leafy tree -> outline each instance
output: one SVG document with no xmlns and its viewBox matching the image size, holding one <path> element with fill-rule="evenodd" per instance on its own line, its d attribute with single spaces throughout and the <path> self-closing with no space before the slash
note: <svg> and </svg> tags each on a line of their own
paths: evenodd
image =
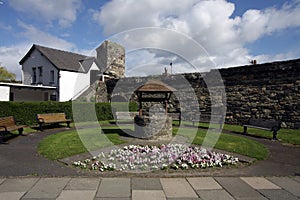
<svg viewBox="0 0 300 200">
<path fill-rule="evenodd" d="M 11 73 L 8 71 L 7 70 L 5 67 L 0 66 L 0 81 L 11 82 L 15 82 L 16 80 L 16 75 L 13 73 Z"/>
</svg>

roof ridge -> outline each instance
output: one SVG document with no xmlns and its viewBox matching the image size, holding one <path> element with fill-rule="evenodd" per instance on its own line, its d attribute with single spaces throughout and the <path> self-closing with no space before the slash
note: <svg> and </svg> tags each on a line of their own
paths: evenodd
<svg viewBox="0 0 300 200">
<path fill-rule="evenodd" d="M 32 44 L 36 47 L 40 47 L 44 48 L 58 51 L 68 53 L 77 55 L 81 56 L 90 57 L 79 53 L 71 52 L 72 51 L 63 50 L 55 48 L 43 46 L 38 44 Z"/>
</svg>

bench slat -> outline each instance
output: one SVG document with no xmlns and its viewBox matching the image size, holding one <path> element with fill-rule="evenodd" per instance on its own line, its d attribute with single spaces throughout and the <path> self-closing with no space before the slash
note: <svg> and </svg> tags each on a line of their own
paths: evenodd
<svg viewBox="0 0 300 200">
<path fill-rule="evenodd" d="M 243 125 L 244 129 L 244 132 L 242 133 L 246 134 L 247 133 L 247 129 L 248 127 L 260 129 L 270 131 L 274 132 L 273 133 L 273 139 L 276 140 L 277 140 L 277 131 L 279 131 L 281 127 L 281 123 L 282 122 L 273 120 L 259 119 L 249 119 L 248 123 L 247 123 Z"/>
<path fill-rule="evenodd" d="M 19 135 L 22 135 L 23 131 L 23 128 L 27 126 L 23 125 L 16 125 L 15 120 L 13 116 L 10 116 L 6 117 L 0 118 L 0 128 L 1 138 L 1 142 L 3 142 L 4 138 L 4 134 L 6 134 L 12 131 L 18 130 L 19 131 Z"/>
<path fill-rule="evenodd" d="M 127 123 L 125 122 L 129 123 L 128 122 L 132 123 L 134 122 L 134 118 L 137 114 L 138 116 L 138 112 L 116 112 L 116 122 L 119 123 Z"/>
<path fill-rule="evenodd" d="M 70 125 L 71 119 L 67 119 L 65 113 L 47 113 L 45 114 L 37 114 L 37 119 L 40 126 L 40 129 L 42 132 L 43 128 L 43 124 L 48 123 L 67 123 L 68 128 Z"/>
</svg>

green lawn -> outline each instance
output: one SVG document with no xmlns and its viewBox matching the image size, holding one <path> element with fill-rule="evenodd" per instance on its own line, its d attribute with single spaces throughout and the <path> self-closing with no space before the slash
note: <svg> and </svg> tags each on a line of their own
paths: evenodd
<svg viewBox="0 0 300 200">
<path fill-rule="evenodd" d="M 82 137 L 85 142 L 86 146 L 88 146 L 90 150 L 94 150 L 114 144 L 121 144 L 125 142 L 121 140 L 120 141 L 118 131 L 111 131 L 111 133 L 101 134 L 99 128 L 91 128 L 82 130 L 81 131 L 79 136 L 76 130 L 72 130 L 59 133 L 51 135 L 45 138 L 39 143 L 38 148 L 38 152 L 47 158 L 53 160 L 63 158 L 82 153 L 87 152 L 87 150 L 83 144 L 80 137 Z M 107 136 L 110 141 L 105 140 Z"/>
<path fill-rule="evenodd" d="M 277 138 L 283 142 L 284 142 L 296 145 L 300 145 L 300 130 L 292 129 L 281 129 L 278 131 Z M 271 131 L 267 131 L 259 129 L 252 128 L 248 128 L 246 132 L 250 135 L 273 139 L 272 138 L 273 135 Z M 242 126 L 226 125 L 225 125 L 224 129 L 227 130 L 238 132 L 243 132 L 243 128 Z"/>
<path fill-rule="evenodd" d="M 283 129 L 283 128 L 278 131 L 278 133 L 277 138 L 283 142 L 284 142 L 296 145 L 300 145 L 300 130 L 292 129 Z M 252 128 L 248 128 L 247 131 L 249 135 L 257 136 L 272 139 L 272 138 L 273 135 L 271 131 L 267 131 L 259 129 Z M 224 124 L 223 130 L 226 130 L 241 133 L 243 132 L 243 126 L 235 125 Z M 199 123 L 199 126 L 204 128 L 208 128 L 209 123 Z M 187 122 L 183 122 L 190 125 L 192 125 L 192 123 Z"/>
<path fill-rule="evenodd" d="M 97 149 L 114 144 L 120 144 L 125 141 L 120 140 L 119 135 L 124 134 L 119 127 L 113 126 L 102 126 L 102 130 L 103 130 L 105 134 L 100 134 L 99 128 L 87 128 L 80 131 L 80 138 L 76 130 L 72 130 L 59 133 L 51 135 L 45 138 L 39 143 L 38 148 L 39 153 L 46 157 L 46 158 L 54 160 L 86 152 L 88 151 L 83 144 L 81 139 L 85 140 L 85 144 L 88 144 L 89 150 Z M 268 154 L 268 150 L 261 144 L 253 140 L 233 135 L 226 134 L 222 133 L 215 147 L 229 152 L 233 152 L 255 158 L 260 160 L 265 158 Z M 185 137 L 192 138 L 194 144 L 202 145 L 203 140 L 205 136 L 206 132 L 205 130 L 198 130 L 196 137 L 192 136 L 193 129 L 189 128 L 184 128 L 183 131 Z M 173 127 L 173 133 L 176 134 L 178 129 L 177 127 Z M 133 129 L 129 126 L 125 126 L 121 128 Z M 106 136 L 110 141 L 105 140 Z"/>
<path fill-rule="evenodd" d="M 258 160 L 262 160 L 266 158 L 268 154 L 268 150 L 265 146 L 260 143 L 253 140 L 236 135 L 227 134 L 225 133 L 221 133 L 221 134 L 214 147 L 214 148 L 236 153 L 258 159 Z M 190 139 L 191 140 L 193 144 L 202 145 L 205 137 L 206 137 L 207 141 L 211 141 L 210 140 L 214 141 L 214 138 L 218 137 L 219 135 L 213 132 L 210 133 L 206 136 L 207 132 L 206 130 L 200 129 L 197 132 L 196 136 L 194 138 L 194 132 L 195 130 L 191 128 L 184 128 L 184 134 L 178 133 L 179 134 Z M 173 134 L 176 135 L 177 133 L 178 128 L 176 127 L 177 128 L 173 128 Z"/>
</svg>

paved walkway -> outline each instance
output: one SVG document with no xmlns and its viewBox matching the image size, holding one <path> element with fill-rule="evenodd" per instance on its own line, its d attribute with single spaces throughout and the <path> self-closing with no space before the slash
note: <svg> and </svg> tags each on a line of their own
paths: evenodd
<svg viewBox="0 0 300 200">
<path fill-rule="evenodd" d="M 86 176 L 86 173 L 82 172 L 82 170 L 71 168 L 57 161 L 51 161 L 38 154 L 37 149 L 38 143 L 45 137 L 52 134 L 66 130 L 64 127 L 59 129 L 48 129 L 43 132 L 36 132 L 23 137 L 22 136 L 13 139 L 6 145 L 0 143 L 0 177 L 17 176 L 32 176 L 30 175 L 39 176 Z M 256 138 L 252 137 L 250 138 L 256 140 L 259 142 L 264 144 L 270 151 L 270 155 L 266 160 L 258 161 L 251 165 L 243 168 L 235 169 L 223 169 L 205 172 L 196 175 L 201 176 L 279 176 L 300 176 L 300 158 L 299 153 L 300 148 L 283 144 L 280 142 L 275 142 L 268 139 Z M 240 135 L 243 137 L 249 137 L 249 136 Z"/>
<path fill-rule="evenodd" d="M 9 141 L 9 145 L 0 145 L 0 200 L 19 199 L 82 199 L 86 200 L 91 199 L 101 199 L 105 200 L 112 199 L 116 200 L 121 199 L 140 199 L 144 200 L 151 199 L 207 199 L 211 200 L 242 199 L 289 199 L 287 200 L 300 199 L 300 169 L 299 148 L 272 141 L 265 139 L 255 139 L 267 146 L 270 151 L 270 155 L 266 160 L 257 162 L 247 167 L 216 170 L 212 172 L 202 173 L 187 176 L 182 174 L 173 178 L 162 178 L 159 174 L 155 176 L 149 176 L 146 178 L 129 175 L 115 178 L 107 177 L 96 175 L 88 177 L 80 170 L 68 167 L 56 161 L 47 160 L 37 153 L 37 144 L 43 138 L 57 132 L 62 131 L 62 129 L 54 129 L 43 132 L 39 132 L 31 134 L 25 137 L 19 137 Z"/>
<path fill-rule="evenodd" d="M 300 196 L 300 177 L 201 177 L 179 178 L 67 178 L 63 178 L 16 178 L 0 179 L 0 200 L 21 199 L 45 199 L 74 200 L 78 199 L 83 200 L 124 200 L 128 199 L 139 200 L 159 200 L 170 199 L 191 200 L 195 199 L 212 200 L 225 200 L 244 199 L 263 200 L 267 199 L 282 200 L 297 200 Z"/>
</svg>

